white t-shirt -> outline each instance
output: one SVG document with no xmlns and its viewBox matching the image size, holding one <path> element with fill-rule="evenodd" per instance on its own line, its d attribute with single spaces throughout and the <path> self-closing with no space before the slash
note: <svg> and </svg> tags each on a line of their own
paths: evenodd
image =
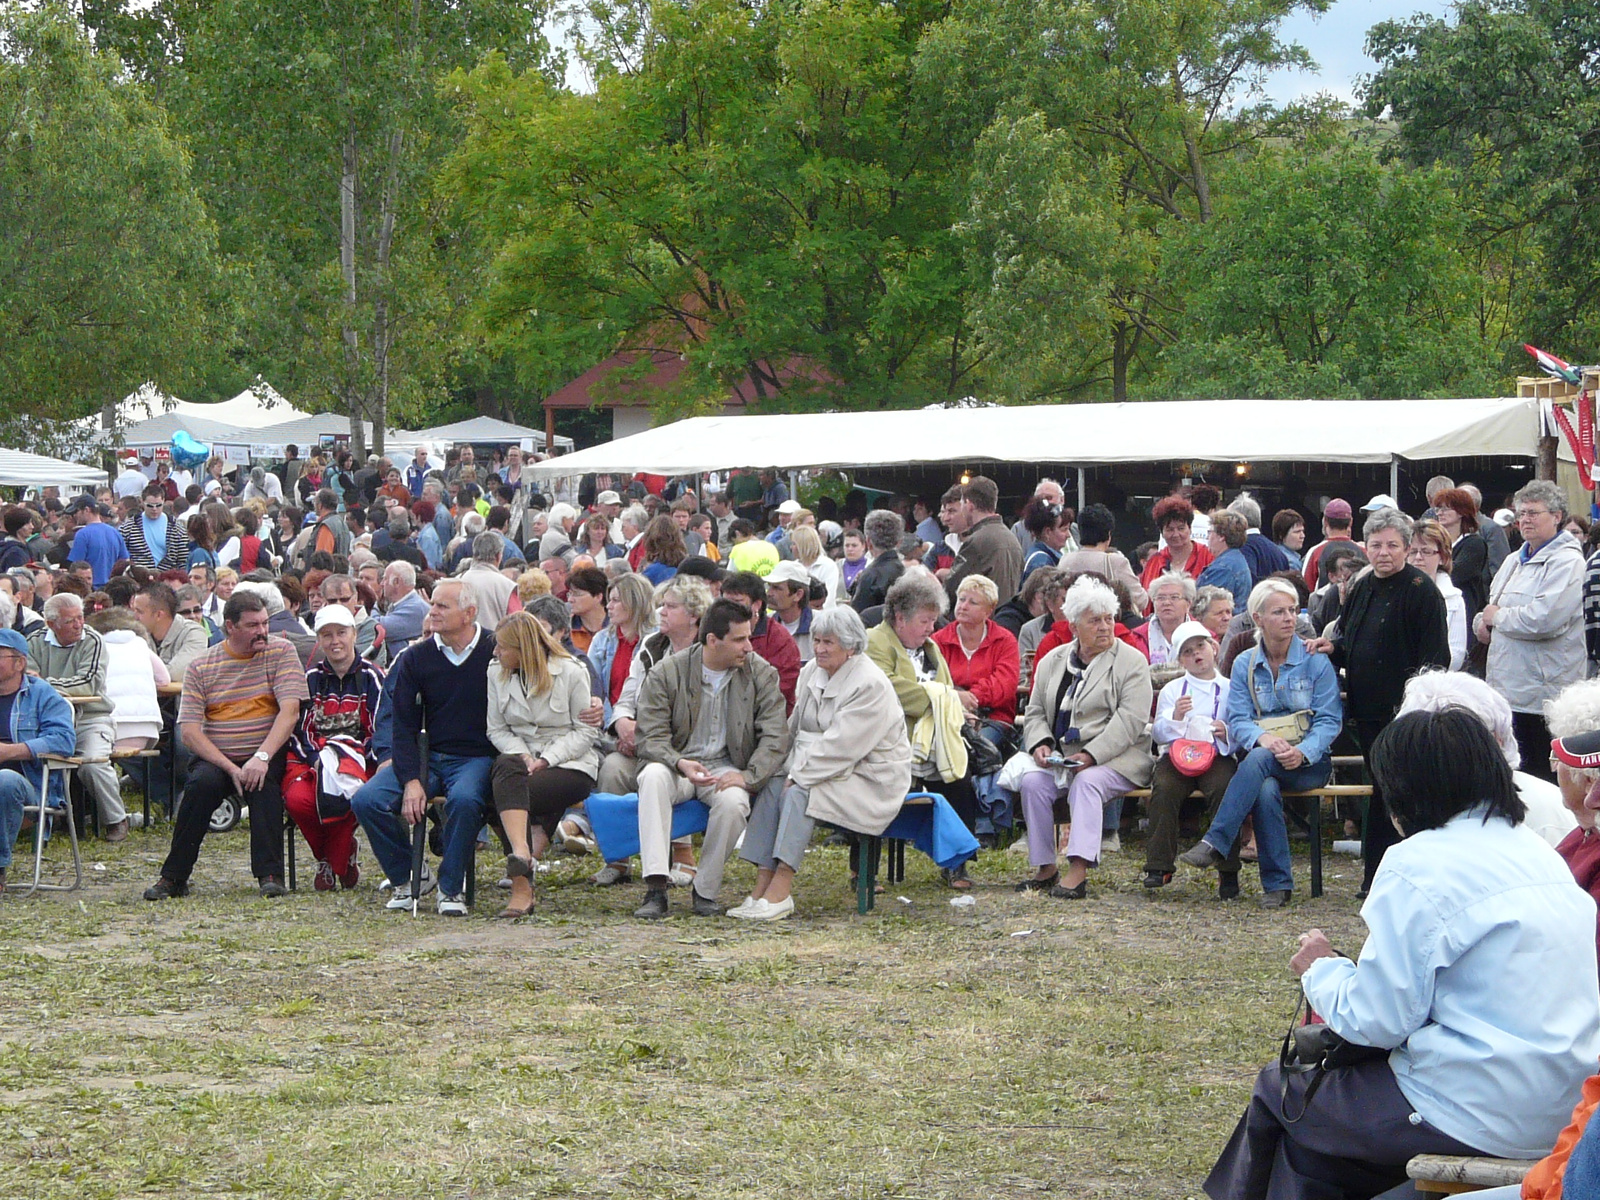
<svg viewBox="0 0 1600 1200">
<path fill-rule="evenodd" d="M 1209 681 L 1187 673 L 1163 686 L 1158 698 L 1152 735 L 1164 755 L 1174 740 L 1194 735 L 1190 731 L 1198 732 L 1198 719 L 1191 728 L 1189 720 L 1177 721 L 1172 717 L 1178 700 L 1185 695 L 1191 697 L 1193 705 L 1189 718 L 1227 721 L 1230 680 L 1219 672 Z M 1231 739 L 1225 735 L 1214 739 L 1219 753 L 1231 753 Z"/>
</svg>

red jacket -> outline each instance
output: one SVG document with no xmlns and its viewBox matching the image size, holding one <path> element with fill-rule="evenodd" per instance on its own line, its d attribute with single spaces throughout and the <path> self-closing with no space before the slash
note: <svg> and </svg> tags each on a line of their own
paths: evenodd
<svg viewBox="0 0 1600 1200">
<path fill-rule="evenodd" d="M 1578 885 L 1600 903 L 1600 831 L 1587 831 L 1580 827 L 1571 831 L 1557 846 L 1557 851 L 1567 863 Z M 1597 947 L 1600 947 L 1600 928 L 1597 928 Z"/>
<path fill-rule="evenodd" d="M 1169 549 L 1162 548 L 1150 554 L 1140 575 L 1140 584 L 1148 592 L 1153 580 L 1170 569 L 1171 555 Z M 1183 568 L 1183 574 L 1195 580 L 1214 559 L 1209 547 L 1199 542 L 1193 542 L 1190 555 Z M 1153 604 L 1146 603 L 1146 613 L 1153 612 Z"/>
<path fill-rule="evenodd" d="M 752 633 L 751 648 L 778 672 L 781 692 L 786 703 L 786 714 L 791 713 L 794 707 L 796 682 L 802 665 L 799 649 L 793 637 L 781 622 L 771 620 L 768 614 L 764 613 Z"/>
<path fill-rule="evenodd" d="M 1042 638 L 1035 654 L 1034 663 L 1036 667 L 1051 650 L 1070 643 L 1073 639 L 1073 633 L 1069 622 L 1060 619 Z M 1119 620 L 1115 625 L 1114 632 L 1115 637 L 1140 651 L 1148 659 L 1148 638 L 1143 626 L 1130 630 Z"/>
<path fill-rule="evenodd" d="M 972 692 L 980 706 L 983 716 L 1008 724 L 1015 721 L 1020 670 L 1019 650 L 1015 636 L 990 619 L 983 641 L 969 660 L 960 644 L 958 626 L 953 621 L 931 635 L 945 659 L 956 687 Z"/>
</svg>

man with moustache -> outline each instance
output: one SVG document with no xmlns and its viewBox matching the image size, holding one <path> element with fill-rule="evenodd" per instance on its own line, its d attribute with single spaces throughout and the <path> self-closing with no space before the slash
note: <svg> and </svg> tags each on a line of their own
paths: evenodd
<svg viewBox="0 0 1600 1200">
<path fill-rule="evenodd" d="M 238 794 L 250 810 L 252 872 L 264 898 L 286 895 L 282 879 L 283 781 L 288 743 L 309 693 L 297 650 L 287 641 L 269 635 L 267 603 L 261 596 L 239 588 L 223 608 L 225 639 L 198 656 L 187 668 L 178 719 L 183 742 L 194 757 L 188 773 L 183 802 L 175 818 L 171 848 L 157 881 L 143 893 L 146 900 L 157 901 L 188 894 L 190 876 L 213 813 L 226 796 Z"/>
</svg>

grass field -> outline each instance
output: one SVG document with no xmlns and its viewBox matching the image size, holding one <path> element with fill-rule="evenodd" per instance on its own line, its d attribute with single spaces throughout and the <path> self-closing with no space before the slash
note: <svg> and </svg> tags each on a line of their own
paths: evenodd
<svg viewBox="0 0 1600 1200">
<path fill-rule="evenodd" d="M 381 911 L 372 870 L 354 893 L 298 895 L 264 902 L 249 881 L 246 831 L 208 839 L 190 898 L 149 905 L 138 898 L 166 852 L 165 825 L 115 847 L 89 842 L 90 884 L 76 895 L 0 900 L 0 1196 L 11 1198 L 235 1195 L 287 1197 L 975 1197 L 1191 1197 L 1238 1116 L 1257 1068 L 1273 1054 L 1296 992 L 1286 964 L 1297 932 L 1318 924 L 1348 953 L 1359 948 L 1358 864 L 1330 857 L 1327 896 L 1272 914 L 1257 909 L 1251 871 L 1241 903 L 1217 903 L 1214 878 L 1188 874 L 1153 898 L 1138 886 L 1142 851 L 1133 841 L 1092 875 L 1087 903 L 1018 896 L 1008 886 L 1025 873 L 1020 857 L 987 853 L 977 868 L 976 907 L 953 909 L 932 865 L 917 855 L 871 916 L 856 916 L 842 848 L 814 848 L 798 881 L 796 920 L 758 927 L 688 916 L 679 890 L 672 920 L 653 926 L 630 919 L 640 888 L 593 889 L 590 859 L 552 858 L 536 915 L 513 925 L 484 919 L 499 908 L 499 858 L 480 857 L 479 912 L 462 921 Z M 752 875 L 744 864 L 730 870 L 724 902 L 742 899 Z"/>
</svg>

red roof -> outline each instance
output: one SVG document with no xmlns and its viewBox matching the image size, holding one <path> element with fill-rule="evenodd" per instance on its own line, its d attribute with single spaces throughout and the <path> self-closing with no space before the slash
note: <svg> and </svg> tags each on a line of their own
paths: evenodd
<svg viewBox="0 0 1600 1200">
<path fill-rule="evenodd" d="M 607 380 L 612 373 L 636 363 L 642 351 L 620 351 L 590 369 L 545 399 L 542 405 L 547 409 L 607 409 L 649 406 L 653 395 L 674 386 L 686 365 L 684 357 L 669 351 L 649 351 L 653 364 L 651 371 L 641 379 Z M 785 368 L 772 373 L 769 364 L 761 364 L 782 383 L 801 378 L 823 383 L 828 377 L 794 358 Z M 754 379 L 746 375 L 725 397 L 724 405 L 741 406 L 756 402 L 762 394 Z M 766 383 L 766 392 L 771 395 L 771 383 Z"/>
</svg>

